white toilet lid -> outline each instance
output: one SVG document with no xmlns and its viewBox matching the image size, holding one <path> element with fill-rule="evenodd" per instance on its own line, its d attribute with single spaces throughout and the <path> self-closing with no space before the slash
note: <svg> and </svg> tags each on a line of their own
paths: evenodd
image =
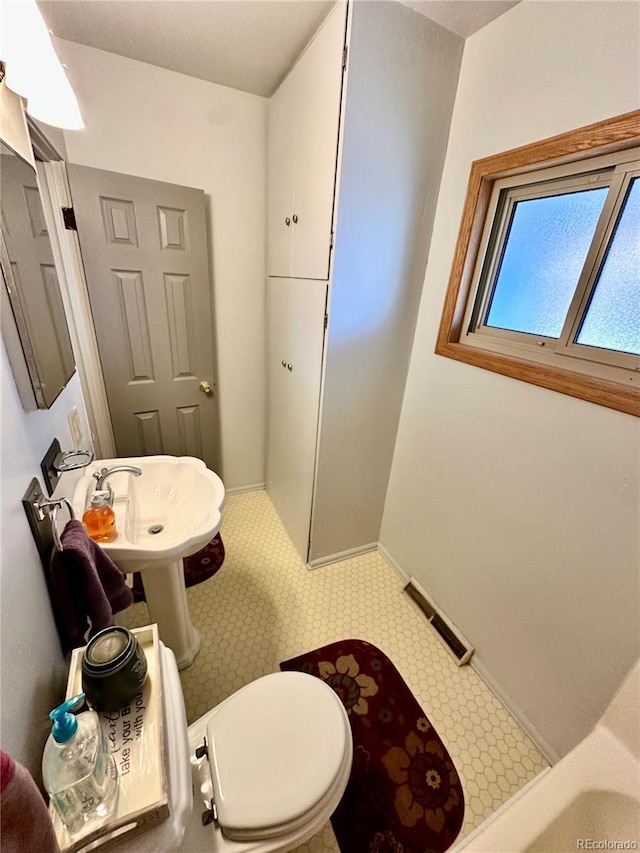
<svg viewBox="0 0 640 853">
<path fill-rule="evenodd" d="M 348 748 L 344 709 L 334 691 L 318 678 L 300 672 L 283 672 L 269 675 L 254 681 L 234 694 L 215 711 L 207 727 L 208 749 L 218 821 L 222 828 L 235 832 L 250 832 L 287 825 L 313 809 L 325 796 L 340 774 Z"/>
</svg>

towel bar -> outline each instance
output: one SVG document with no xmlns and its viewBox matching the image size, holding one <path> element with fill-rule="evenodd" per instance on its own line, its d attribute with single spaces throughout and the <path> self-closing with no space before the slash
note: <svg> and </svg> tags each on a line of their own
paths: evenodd
<svg viewBox="0 0 640 853">
<path fill-rule="evenodd" d="M 62 505 L 66 507 L 69 513 L 71 519 L 75 519 L 75 514 L 70 499 L 64 497 L 54 500 L 38 500 L 34 503 L 34 507 L 40 515 L 40 520 L 44 520 L 45 514 L 49 513 L 54 545 L 58 551 L 62 551 L 63 548 L 57 523 L 57 514 Z M 50 512 L 47 510 L 50 506 L 52 508 Z"/>
<path fill-rule="evenodd" d="M 66 507 L 71 519 L 76 518 L 70 500 L 65 497 L 51 500 L 46 498 L 38 481 L 34 477 L 22 501 L 44 566 L 48 566 L 51 545 L 61 552 L 62 546 L 58 524 L 58 512 L 62 506 Z"/>
<path fill-rule="evenodd" d="M 50 596 L 51 592 L 50 563 L 53 548 L 61 548 L 60 533 L 57 526 L 58 522 L 58 511 L 63 504 L 68 509 L 71 519 L 75 516 L 70 502 L 67 498 L 51 501 L 46 498 L 39 480 L 34 477 L 22 499 L 23 507 L 43 566 L 46 585 Z M 54 609 L 53 613 L 58 633 L 63 636 L 57 614 Z M 61 644 L 63 653 L 67 650 Z"/>
</svg>

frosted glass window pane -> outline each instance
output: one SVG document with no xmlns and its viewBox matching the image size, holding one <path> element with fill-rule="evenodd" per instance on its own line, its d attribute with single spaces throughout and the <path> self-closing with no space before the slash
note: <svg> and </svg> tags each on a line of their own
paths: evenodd
<svg viewBox="0 0 640 853">
<path fill-rule="evenodd" d="M 514 206 L 508 236 L 501 261 L 486 321 L 487 326 L 558 338 L 561 332 L 608 190 L 604 187 L 517 202 Z"/>
<path fill-rule="evenodd" d="M 637 177 L 631 184 L 604 261 L 584 321 L 576 339 L 577 343 L 640 355 L 640 181 Z"/>
</svg>

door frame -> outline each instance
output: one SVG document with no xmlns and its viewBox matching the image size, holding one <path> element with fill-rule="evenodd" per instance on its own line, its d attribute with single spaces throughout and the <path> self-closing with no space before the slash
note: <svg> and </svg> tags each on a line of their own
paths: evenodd
<svg viewBox="0 0 640 853">
<path fill-rule="evenodd" d="M 64 161 L 59 160 L 45 163 L 37 163 L 43 189 L 43 199 L 48 219 L 53 222 L 55 233 L 51 235 L 56 265 L 60 268 L 60 287 L 89 426 L 97 458 L 113 458 L 117 455 L 96 337 L 78 236 L 76 230 L 67 230 L 63 222 L 62 208 L 72 207 L 71 193 Z"/>
</svg>

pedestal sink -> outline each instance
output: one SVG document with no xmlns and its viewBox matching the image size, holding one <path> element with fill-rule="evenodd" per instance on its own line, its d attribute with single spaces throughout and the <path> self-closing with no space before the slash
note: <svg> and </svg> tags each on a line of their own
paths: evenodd
<svg viewBox="0 0 640 853">
<path fill-rule="evenodd" d="M 184 580 L 183 559 L 197 552 L 213 538 L 219 530 L 225 491 L 222 480 L 199 459 L 191 457 L 147 456 L 96 460 L 84 470 L 74 492 L 73 505 L 77 517 L 81 518 L 96 484 L 93 473 L 123 465 L 138 467 L 143 472 L 141 476 L 123 472 L 114 473 L 107 479 L 114 492 L 113 508 L 116 516 L 117 535 L 114 541 L 100 545 L 124 573 L 140 571 L 152 622 L 157 622 L 160 638 L 174 651 L 180 670 L 192 663 L 200 648 L 200 636 L 192 623 L 188 607 Z"/>
</svg>

